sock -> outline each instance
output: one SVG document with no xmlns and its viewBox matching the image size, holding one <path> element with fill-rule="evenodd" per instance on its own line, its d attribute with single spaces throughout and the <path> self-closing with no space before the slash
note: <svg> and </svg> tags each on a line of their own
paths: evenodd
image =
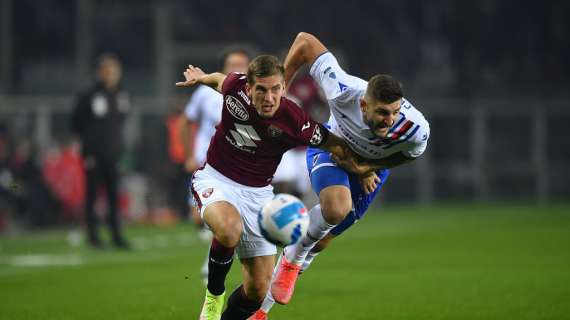
<svg viewBox="0 0 570 320">
<path fill-rule="evenodd" d="M 221 320 L 246 320 L 256 312 L 261 306 L 261 302 L 257 301 L 250 300 L 246 295 L 243 286 L 243 284 L 232 293 L 228 299 L 227 303 L 227 307 L 221 316 Z"/>
<path fill-rule="evenodd" d="M 208 249 L 208 252 L 206 256 L 205 257 L 204 261 L 200 270 L 200 275 L 205 285 L 207 286 L 208 280 L 208 267 L 210 259 L 210 249 Z"/>
<path fill-rule="evenodd" d="M 314 259 L 320 252 L 314 252 L 312 251 L 308 253 L 302 265 L 300 272 L 301 273 L 305 272 L 308 268 Z"/>
<path fill-rule="evenodd" d="M 326 222 L 322 214 L 321 205 L 317 205 L 309 211 L 310 221 L 308 231 L 298 243 L 292 246 L 287 247 L 285 251 L 285 255 L 288 261 L 301 266 L 305 258 L 315 245 L 320 240 L 335 226 Z"/>
<path fill-rule="evenodd" d="M 261 310 L 267 314 L 273 306 L 275 303 L 275 301 L 272 295 L 271 296 L 271 291 L 269 290 L 266 296 L 261 305 Z"/>
<path fill-rule="evenodd" d="M 208 281 L 207 288 L 212 295 L 220 295 L 225 292 L 225 286 L 224 284 L 226 276 L 230 269 L 233 261 L 234 247 L 230 248 L 224 246 L 214 238 L 211 245 L 210 249 L 208 267 Z"/>
</svg>

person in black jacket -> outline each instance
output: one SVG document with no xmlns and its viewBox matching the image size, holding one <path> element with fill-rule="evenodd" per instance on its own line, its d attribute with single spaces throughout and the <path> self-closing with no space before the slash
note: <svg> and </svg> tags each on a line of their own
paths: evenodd
<svg viewBox="0 0 570 320">
<path fill-rule="evenodd" d="M 122 235 L 118 213 L 118 188 L 119 178 L 118 165 L 123 149 L 123 129 L 127 113 L 130 107 L 129 97 L 126 91 L 121 88 L 122 65 L 118 58 L 112 55 L 107 54 L 100 57 L 97 62 L 97 81 L 94 86 L 78 95 L 72 115 L 72 131 L 81 144 L 87 176 L 86 183 L 86 221 L 88 242 L 92 246 L 100 249 L 103 245 L 98 234 L 98 223 L 94 207 L 99 183 L 103 183 L 105 188 L 108 202 L 108 212 L 107 221 L 111 232 L 113 244 L 118 248 L 128 249 L 128 244 Z"/>
</svg>

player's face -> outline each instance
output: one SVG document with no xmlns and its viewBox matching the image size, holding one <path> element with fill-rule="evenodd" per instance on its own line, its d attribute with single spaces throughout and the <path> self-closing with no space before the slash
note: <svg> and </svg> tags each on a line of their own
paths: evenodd
<svg viewBox="0 0 570 320">
<path fill-rule="evenodd" d="M 400 111 L 401 105 L 401 98 L 391 103 L 386 103 L 372 99 L 361 99 L 361 108 L 365 122 L 376 137 L 386 137 L 390 129 L 393 125 Z"/>
<path fill-rule="evenodd" d="M 98 77 L 105 87 L 112 89 L 116 88 L 121 78 L 122 74 L 122 70 L 121 66 L 119 62 L 113 59 L 106 59 L 100 63 L 98 70 Z"/>
<path fill-rule="evenodd" d="M 231 72 L 237 72 L 246 73 L 248 68 L 249 60 L 247 56 L 242 53 L 235 52 L 237 53 L 232 53 L 228 55 L 226 59 L 224 64 L 224 68 L 223 73 L 228 74 Z"/>
<path fill-rule="evenodd" d="M 283 76 L 278 74 L 266 77 L 255 77 L 255 84 L 251 85 L 247 84 L 247 93 L 252 99 L 254 105 L 259 115 L 263 118 L 271 118 L 275 114 L 279 107 L 281 98 L 284 92 L 285 86 Z"/>
</svg>

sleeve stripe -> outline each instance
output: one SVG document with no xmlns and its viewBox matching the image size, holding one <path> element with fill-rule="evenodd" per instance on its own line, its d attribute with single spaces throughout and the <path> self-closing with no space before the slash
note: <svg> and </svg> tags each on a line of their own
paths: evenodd
<svg viewBox="0 0 570 320">
<path fill-rule="evenodd" d="M 420 127 L 420 125 L 417 125 L 409 134 L 404 137 L 406 138 L 401 139 L 390 144 L 385 147 L 384 148 L 384 149 L 388 149 L 393 147 L 393 146 L 397 145 L 406 141 L 416 134 Z"/>
</svg>

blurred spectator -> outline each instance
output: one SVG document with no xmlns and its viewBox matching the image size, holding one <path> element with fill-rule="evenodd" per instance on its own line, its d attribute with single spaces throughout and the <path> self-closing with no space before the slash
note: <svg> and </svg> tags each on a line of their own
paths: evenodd
<svg viewBox="0 0 570 320">
<path fill-rule="evenodd" d="M 186 185 L 190 176 L 184 169 L 185 159 L 186 161 L 184 142 L 180 133 L 185 123 L 185 116 L 181 107 L 178 107 L 166 117 L 165 123 L 167 131 L 169 164 L 167 172 L 167 179 L 169 203 L 176 210 L 178 215 L 182 220 L 186 220 L 188 215 L 188 206 Z"/>
<path fill-rule="evenodd" d="M 11 145 L 7 127 L 4 124 L 0 123 L 0 230 L 6 229 L 8 222 L 8 218 L 13 212 L 18 210 L 20 203 L 17 193 L 17 186 L 15 182 L 13 174 L 10 167 L 11 163 Z"/>
<path fill-rule="evenodd" d="M 82 153 L 87 176 L 86 183 L 86 217 L 88 242 L 94 247 L 101 248 L 102 244 L 98 232 L 98 223 L 95 211 L 95 204 L 99 183 L 102 183 L 105 188 L 108 205 L 107 221 L 111 232 L 113 244 L 119 248 L 128 249 L 128 244 L 122 235 L 118 213 L 118 192 L 119 178 L 118 163 L 123 152 L 123 129 L 127 114 L 130 108 L 129 94 L 121 87 L 122 68 L 121 63 L 116 56 L 106 54 L 100 57 L 97 62 L 97 81 L 95 85 L 78 95 L 72 115 L 71 124 L 73 133 L 81 144 Z"/>
<path fill-rule="evenodd" d="M 40 166 L 36 162 L 31 142 L 27 140 L 23 140 L 17 143 L 11 140 L 8 128 L 0 123 L 0 229 L 5 228 L 12 219 L 25 225 L 36 226 L 51 225 L 59 221 L 59 203 L 47 187 L 43 179 Z"/>
<path fill-rule="evenodd" d="M 73 141 L 66 144 L 61 148 L 54 148 L 48 151 L 43 160 L 42 172 L 45 181 L 52 192 L 62 204 L 63 214 L 63 218 L 68 221 L 76 221 L 79 216 L 83 211 L 85 203 L 85 172 L 82 159 L 80 153 L 78 141 Z"/>
</svg>

